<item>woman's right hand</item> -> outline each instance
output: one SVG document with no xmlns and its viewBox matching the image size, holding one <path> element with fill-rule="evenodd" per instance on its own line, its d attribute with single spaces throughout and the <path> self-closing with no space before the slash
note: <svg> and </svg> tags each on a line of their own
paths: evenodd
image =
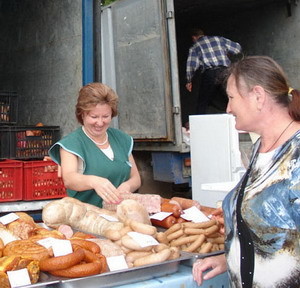
<svg viewBox="0 0 300 288">
<path fill-rule="evenodd" d="M 192 274 L 193 272 L 193 277 L 194 281 L 196 281 L 199 286 L 201 286 L 203 282 L 203 280 L 207 280 L 212 278 L 218 275 L 223 273 L 227 270 L 226 259 L 224 254 L 216 256 L 215 256 L 199 259 L 193 264 Z M 211 270 L 204 274 L 204 272 L 209 269 L 211 269 Z"/>
</svg>

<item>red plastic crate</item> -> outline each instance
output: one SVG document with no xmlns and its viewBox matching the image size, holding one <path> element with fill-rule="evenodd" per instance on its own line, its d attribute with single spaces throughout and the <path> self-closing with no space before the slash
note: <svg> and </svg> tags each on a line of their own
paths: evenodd
<svg viewBox="0 0 300 288">
<path fill-rule="evenodd" d="M 23 164 L 21 161 L 13 160 L 5 160 L 0 162 L 0 202 L 17 201 L 22 200 L 23 177 Z"/>
<path fill-rule="evenodd" d="M 24 179 L 23 196 L 23 200 L 41 200 L 57 198 L 61 198 L 67 196 L 66 189 L 64 185 L 61 177 L 58 177 L 58 165 L 52 161 L 35 160 L 33 161 L 23 161 L 23 175 Z"/>
</svg>

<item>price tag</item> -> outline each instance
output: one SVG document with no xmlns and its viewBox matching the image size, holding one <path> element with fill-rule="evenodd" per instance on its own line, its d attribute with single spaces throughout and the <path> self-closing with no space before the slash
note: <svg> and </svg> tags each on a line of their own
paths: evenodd
<svg viewBox="0 0 300 288">
<path fill-rule="evenodd" d="M 52 237 L 47 237 L 49 238 L 45 238 L 37 241 L 37 243 L 41 245 L 47 249 L 53 246 L 54 241 L 58 240 Z"/>
<path fill-rule="evenodd" d="M 154 219 L 162 221 L 163 220 L 172 214 L 173 213 L 167 212 L 160 212 L 156 213 L 150 216 L 150 219 Z"/>
<path fill-rule="evenodd" d="M 69 240 L 65 240 L 55 239 L 52 246 L 54 256 L 56 257 L 59 256 L 63 256 L 72 253 L 73 251 L 71 243 Z"/>
<path fill-rule="evenodd" d="M 111 222 L 117 222 L 120 221 L 116 218 L 112 216 L 103 214 L 100 214 L 100 216 L 107 220 Z"/>
<path fill-rule="evenodd" d="M 0 217 L 0 222 L 4 225 L 8 224 L 20 218 L 19 217 L 17 214 L 13 213 L 8 213 L 10 214 L 6 214 L 5 216 Z"/>
<path fill-rule="evenodd" d="M 28 271 L 26 268 L 23 269 L 11 271 L 7 271 L 7 273 L 11 287 L 19 287 L 21 286 L 30 285 L 31 283 Z"/>
<path fill-rule="evenodd" d="M 127 269 L 128 267 L 127 263 L 126 262 L 125 257 L 122 255 L 118 255 L 120 256 L 116 256 L 108 257 L 106 258 L 108 266 L 110 271 L 114 271 L 118 270 Z"/>
<path fill-rule="evenodd" d="M 128 232 L 127 234 L 142 247 L 146 247 L 151 246 L 158 245 L 159 243 L 156 239 L 149 235 L 144 234 L 136 232 Z"/>
<path fill-rule="evenodd" d="M 196 223 L 209 221 L 210 219 L 202 212 L 197 208 L 194 205 L 193 207 L 183 210 L 183 214 L 180 216 L 186 220 L 191 221 Z"/>
</svg>

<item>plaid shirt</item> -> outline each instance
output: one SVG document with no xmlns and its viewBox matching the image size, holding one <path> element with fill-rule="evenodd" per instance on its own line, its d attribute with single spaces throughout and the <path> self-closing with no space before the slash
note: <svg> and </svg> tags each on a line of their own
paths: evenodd
<svg viewBox="0 0 300 288">
<path fill-rule="evenodd" d="M 230 64 L 230 59 L 228 58 L 228 54 L 238 54 L 241 52 L 241 48 L 240 44 L 232 41 L 223 37 L 215 36 L 201 36 L 198 40 L 189 50 L 186 69 L 186 76 L 187 82 L 191 82 L 196 70 L 201 69 L 202 72 L 210 68 L 218 66 L 223 66 L 228 67 Z"/>
</svg>

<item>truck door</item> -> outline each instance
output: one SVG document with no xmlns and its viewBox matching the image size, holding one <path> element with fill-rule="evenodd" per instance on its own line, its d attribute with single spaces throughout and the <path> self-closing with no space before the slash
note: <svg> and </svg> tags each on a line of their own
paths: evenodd
<svg viewBox="0 0 300 288">
<path fill-rule="evenodd" d="M 180 150 L 181 140 L 181 121 L 178 82 L 176 47 L 173 1 L 165 1 L 149 0 L 145 1 L 135 0 L 122 0 L 102 9 L 101 16 L 101 25 L 102 81 L 115 89 L 120 97 L 118 121 L 118 128 L 133 136 L 137 144 L 142 143 L 141 145 L 148 143 L 145 150 L 151 150 L 158 142 L 160 151 L 164 150 L 164 143 L 167 150 L 171 149 Z"/>
</svg>

